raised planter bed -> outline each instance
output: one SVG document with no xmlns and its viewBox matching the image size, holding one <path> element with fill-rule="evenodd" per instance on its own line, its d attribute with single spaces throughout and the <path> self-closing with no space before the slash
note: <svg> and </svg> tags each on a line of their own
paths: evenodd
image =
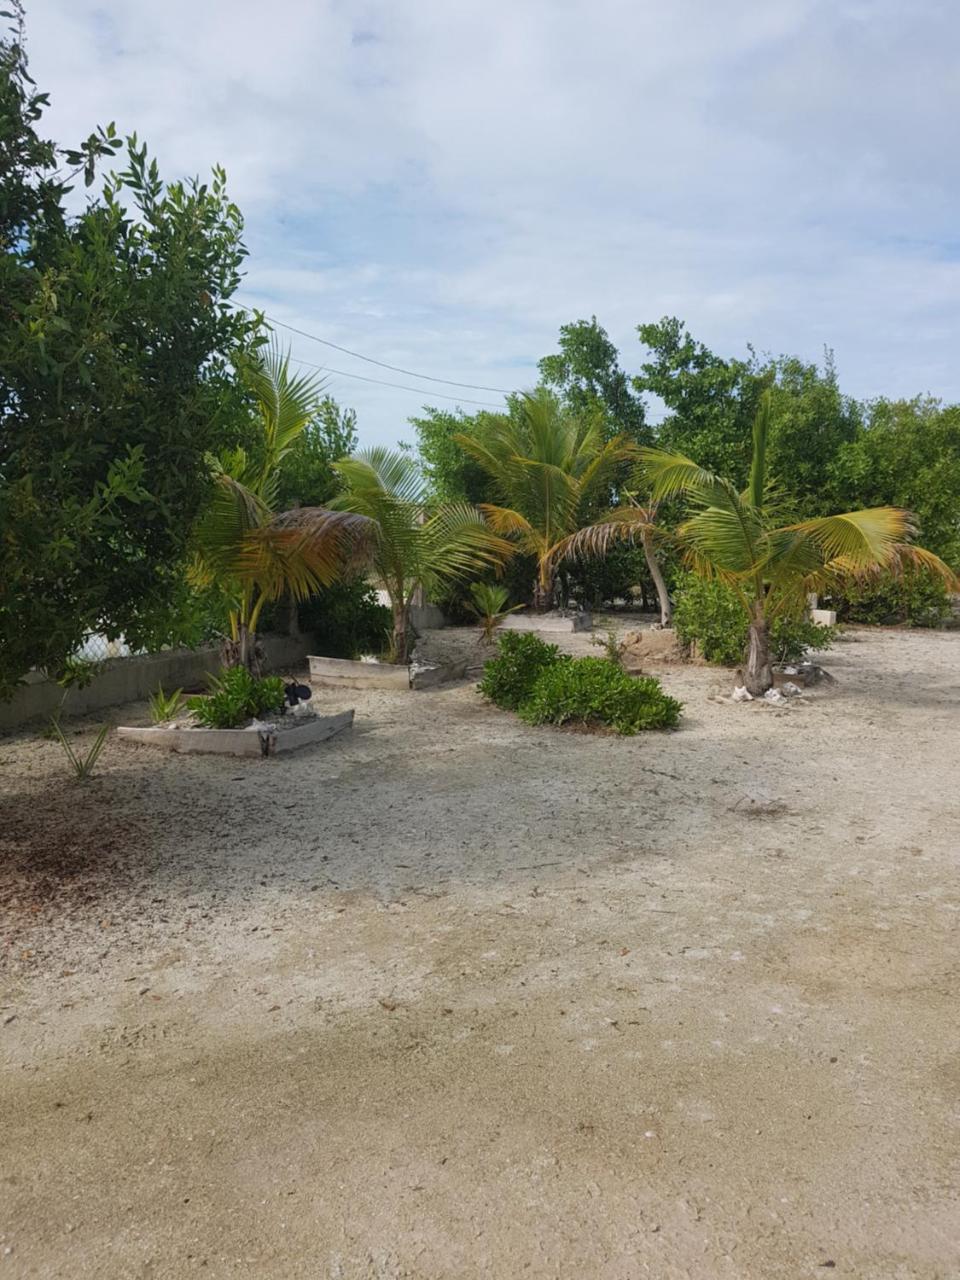
<svg viewBox="0 0 960 1280">
<path fill-rule="evenodd" d="M 284 753 L 323 741 L 352 726 L 355 714 L 353 709 L 334 715 L 303 718 L 277 727 L 271 731 L 252 726 L 234 729 L 185 728 L 157 726 L 143 727 L 117 727 L 117 735 L 126 741 L 163 748 L 182 753 L 224 754 L 238 756 L 265 756 Z"/>
<path fill-rule="evenodd" d="M 551 612 L 544 614 L 520 613 L 512 614 L 500 624 L 500 630 L 511 630 L 529 632 L 540 634 L 566 634 L 592 630 L 592 614 L 585 612 L 564 614 Z"/>
<path fill-rule="evenodd" d="M 407 666 L 376 662 L 365 662 L 312 655 L 308 658 L 312 684 L 336 688 L 405 690 L 410 689 L 430 689 L 451 681 L 462 679 L 466 676 L 466 662 Z"/>
</svg>

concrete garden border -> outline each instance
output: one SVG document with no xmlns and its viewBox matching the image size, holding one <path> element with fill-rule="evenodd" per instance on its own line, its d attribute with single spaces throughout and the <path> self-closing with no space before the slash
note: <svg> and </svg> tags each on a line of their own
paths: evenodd
<svg viewBox="0 0 960 1280">
<path fill-rule="evenodd" d="M 518 613 L 509 615 L 500 625 L 499 630 L 511 630 L 541 634 L 567 634 L 592 630 L 593 626 L 592 615 L 587 612 L 579 612 L 566 615 Z"/>
<path fill-rule="evenodd" d="M 223 754 L 238 756 L 263 756 L 284 753 L 323 741 L 353 725 L 355 711 L 351 709 L 337 714 L 306 719 L 295 727 L 268 734 L 252 727 L 233 729 L 142 727 L 117 727 L 117 736 L 129 742 L 164 748 L 181 753 Z"/>
<path fill-rule="evenodd" d="M 308 659 L 312 684 L 324 687 L 362 689 L 418 690 L 435 688 L 445 683 L 466 678 L 467 661 L 433 665 L 398 665 L 376 662 L 365 662 L 310 655 Z"/>
</svg>

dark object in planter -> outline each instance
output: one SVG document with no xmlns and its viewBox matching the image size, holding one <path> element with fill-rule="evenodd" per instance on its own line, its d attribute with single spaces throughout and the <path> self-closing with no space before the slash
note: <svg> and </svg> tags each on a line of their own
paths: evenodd
<svg viewBox="0 0 960 1280">
<path fill-rule="evenodd" d="M 294 682 L 284 685 L 285 698 L 287 703 L 290 707 L 294 707 L 300 702 L 304 702 L 308 700 L 312 697 L 312 689 L 305 685 Z"/>
</svg>

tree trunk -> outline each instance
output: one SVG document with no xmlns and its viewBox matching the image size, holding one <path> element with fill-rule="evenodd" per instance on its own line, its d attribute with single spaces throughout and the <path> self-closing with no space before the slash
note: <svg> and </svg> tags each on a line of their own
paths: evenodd
<svg viewBox="0 0 960 1280">
<path fill-rule="evenodd" d="M 743 674 L 744 684 L 749 693 L 755 697 L 763 696 L 774 685 L 769 646 L 769 623 L 758 606 L 754 610 L 749 631 L 747 661 Z"/>
<path fill-rule="evenodd" d="M 225 668 L 240 666 L 246 666 L 253 676 L 259 678 L 262 672 L 262 664 L 264 653 L 256 632 L 250 630 L 243 624 L 239 625 L 237 639 L 227 638 L 222 642 L 220 651 L 221 665 Z"/>
<path fill-rule="evenodd" d="M 533 591 L 532 607 L 534 612 L 541 613 L 549 611 L 553 606 L 555 583 L 552 575 L 545 584 L 539 572 L 534 582 Z"/>
<path fill-rule="evenodd" d="M 672 606 L 667 588 L 657 558 L 653 543 L 653 539 L 650 531 L 644 531 L 642 538 L 642 543 L 647 565 L 654 583 L 660 607 L 661 623 L 662 627 L 670 627 L 672 620 Z"/>
<path fill-rule="evenodd" d="M 393 616 L 392 654 L 394 662 L 400 665 L 406 664 L 409 660 L 410 636 L 410 628 L 409 607 L 405 605 L 393 605 Z"/>
</svg>

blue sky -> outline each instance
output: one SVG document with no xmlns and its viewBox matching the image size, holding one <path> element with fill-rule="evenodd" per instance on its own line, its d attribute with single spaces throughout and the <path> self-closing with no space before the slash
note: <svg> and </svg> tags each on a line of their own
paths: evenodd
<svg viewBox="0 0 960 1280">
<path fill-rule="evenodd" d="M 628 372 L 642 360 L 634 326 L 673 313 L 720 353 L 743 354 L 746 344 L 814 359 L 833 346 L 843 387 L 858 396 L 931 394 L 960 400 L 957 121 L 960 116 L 960 7 L 951 0 L 510 0 L 195 0 L 32 0 L 27 16 L 33 76 L 53 96 L 48 131 L 67 144 L 108 119 L 148 140 L 168 178 L 223 164 L 246 220 L 251 257 L 242 299 L 289 323 L 392 364 L 441 377 L 508 388 L 533 385 L 536 360 L 553 349 L 560 324 L 595 313 L 619 346 Z M 424 403 L 451 404 L 429 389 L 413 394 L 329 375 L 331 393 L 357 409 L 364 443 L 409 438 L 406 419 Z M 409 382 L 293 336 L 293 355 L 347 372 Z M 500 396 L 463 390 L 463 397 L 498 404 Z"/>
</svg>

